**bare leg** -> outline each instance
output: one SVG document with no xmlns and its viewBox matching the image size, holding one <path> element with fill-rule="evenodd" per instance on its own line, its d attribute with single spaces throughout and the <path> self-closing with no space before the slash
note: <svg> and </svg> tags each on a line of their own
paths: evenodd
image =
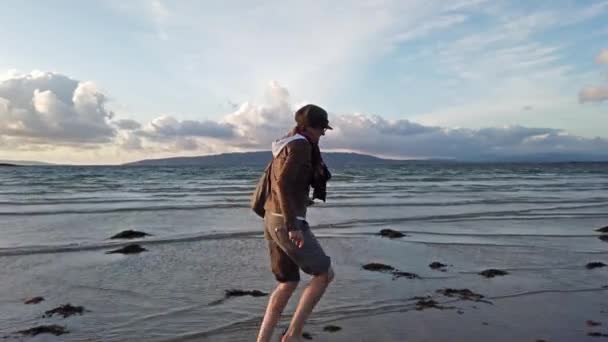
<svg viewBox="0 0 608 342">
<path fill-rule="evenodd" d="M 258 342 L 265 342 L 270 341 L 274 329 L 283 311 L 291 296 L 297 287 L 299 282 L 286 282 L 284 283 L 280 283 L 270 297 L 263 321 L 257 339 Z"/>
<path fill-rule="evenodd" d="M 333 269 L 330 267 L 329 272 L 315 276 L 313 278 L 303 292 L 287 332 L 282 340 L 283 342 L 292 341 L 301 341 L 300 337 L 302 336 L 303 328 L 305 322 L 324 293 L 327 287 L 334 277 Z"/>
</svg>

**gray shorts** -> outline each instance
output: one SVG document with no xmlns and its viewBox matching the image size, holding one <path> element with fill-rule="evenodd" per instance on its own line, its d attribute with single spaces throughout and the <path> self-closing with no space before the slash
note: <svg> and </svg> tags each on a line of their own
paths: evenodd
<svg viewBox="0 0 608 342">
<path fill-rule="evenodd" d="M 310 275 L 318 275 L 328 272 L 331 262 L 330 258 L 325 253 L 306 221 L 296 220 L 296 223 L 302 232 L 304 239 L 304 243 L 301 248 L 297 247 L 289 238 L 288 232 L 284 224 L 283 218 L 269 214 L 265 216 L 265 234 L 268 238 L 271 268 L 278 282 L 296 281 L 300 280 L 299 269 Z"/>
</svg>

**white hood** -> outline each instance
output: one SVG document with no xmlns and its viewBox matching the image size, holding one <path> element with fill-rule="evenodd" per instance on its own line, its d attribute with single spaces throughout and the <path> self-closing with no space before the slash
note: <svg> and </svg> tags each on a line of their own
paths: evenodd
<svg viewBox="0 0 608 342">
<path fill-rule="evenodd" d="M 272 144 L 272 151 L 273 157 L 277 157 L 278 155 L 281 151 L 289 142 L 300 139 L 306 139 L 305 137 L 297 133 L 291 136 L 286 136 L 282 138 L 275 140 Z"/>
</svg>

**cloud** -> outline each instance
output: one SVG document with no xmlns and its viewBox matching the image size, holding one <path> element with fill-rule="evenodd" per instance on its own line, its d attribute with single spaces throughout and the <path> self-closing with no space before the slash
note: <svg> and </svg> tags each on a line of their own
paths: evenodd
<svg viewBox="0 0 608 342">
<path fill-rule="evenodd" d="M 142 142 L 141 138 L 132 132 L 124 131 L 119 133 L 116 139 L 116 143 L 119 148 L 129 151 L 138 150 L 142 150 L 143 148 Z"/>
<path fill-rule="evenodd" d="M 467 17 L 463 15 L 447 15 L 434 18 L 427 22 L 423 23 L 419 26 L 411 29 L 411 30 L 398 34 L 394 37 L 394 41 L 399 43 L 423 37 L 435 31 L 443 30 L 464 22 L 467 20 Z"/>
<path fill-rule="evenodd" d="M 2 83 L 0 90 L 10 101 L 3 97 L 0 101 L 0 113 L 12 113 L 10 117 L 4 114 L 0 150 L 9 149 L 13 154 L 29 151 L 27 157 L 36 150 L 61 146 L 66 142 L 84 142 L 80 145 L 71 145 L 73 155 L 81 153 L 89 160 L 100 162 L 100 156 L 90 154 L 90 149 L 98 148 L 109 157 L 118 155 L 124 161 L 155 157 L 166 157 L 178 155 L 202 155 L 212 153 L 257 150 L 268 150 L 272 141 L 294 126 L 294 111 L 306 102 L 293 101 L 288 89 L 273 81 L 266 87 L 264 100 L 258 102 L 244 102 L 235 110 L 216 120 L 181 120 L 173 116 L 163 115 L 143 124 L 128 118 L 111 121 L 111 113 L 104 108 L 105 98 L 90 82 L 79 82 L 64 76 L 43 73 L 31 78 L 45 77 L 53 81 L 54 87 L 8 85 Z M 381 116 L 362 113 L 333 113 L 329 107 L 333 130 L 328 132 L 322 141 L 323 151 L 351 151 L 397 158 L 444 158 L 472 160 L 548 153 L 599 154 L 608 149 L 608 140 L 578 137 L 559 129 L 515 125 L 474 129 L 423 124 L 403 119 L 390 120 Z M 4 132 L 37 132 L 27 138 L 37 138 L 38 144 L 26 145 L 17 143 L 26 135 L 4 133 Z M 99 135 L 100 127 L 105 127 L 110 133 Z M 33 94 L 28 98 L 17 90 Z M 521 107 L 514 106 L 514 110 L 521 111 Z M 78 133 L 70 132 L 78 128 Z"/>
<path fill-rule="evenodd" d="M 245 146 L 261 146 L 269 143 L 274 139 L 277 132 L 283 131 L 293 125 L 294 119 L 293 114 L 295 111 L 290 102 L 290 98 L 289 91 L 283 87 L 276 81 L 271 81 L 267 87 L 265 93 L 266 97 L 263 104 L 256 104 L 249 102 L 244 103 L 234 112 L 227 115 L 223 120 L 232 126 L 237 136 L 238 145 Z"/>
<path fill-rule="evenodd" d="M 401 158 L 429 158 L 482 159 L 488 157 L 503 157 L 544 153 L 597 153 L 608 147 L 608 140 L 600 139 L 598 143 L 595 140 L 572 136 L 561 130 L 549 128 L 534 128 L 515 126 L 476 129 L 424 126 L 404 120 L 390 121 L 371 116 L 358 114 L 338 116 L 335 121 L 335 133 L 331 132 L 324 143 L 327 148 L 341 150 L 352 150 L 379 155 Z M 412 127 L 413 129 L 402 130 L 397 127 Z"/>
<path fill-rule="evenodd" d="M 597 86 L 587 86 L 580 90 L 578 95 L 579 103 L 594 102 L 602 102 L 608 100 L 608 85 L 599 85 Z M 596 63 L 601 64 L 608 64 L 608 49 L 603 49 L 596 58 Z"/>
<path fill-rule="evenodd" d="M 138 134 L 150 138 L 192 137 L 229 138 L 233 136 L 233 128 L 229 124 L 225 124 L 212 121 L 201 121 L 187 120 L 181 121 L 170 116 L 165 115 L 156 118 L 146 125 L 142 130 L 138 131 Z"/>
<path fill-rule="evenodd" d="M 591 19 L 599 16 L 603 14 L 608 8 L 608 1 L 603 1 L 599 2 L 596 2 L 573 13 L 573 20 L 582 21 Z"/>
<path fill-rule="evenodd" d="M 34 71 L 28 74 L 14 74 L 10 77 L 0 82 L 0 133 L 8 137 L 17 137 L 30 144 L 43 143 L 67 144 L 88 143 L 101 143 L 111 141 L 115 134 L 115 130 L 108 121 L 113 117 L 113 113 L 106 108 L 107 99 L 92 82 L 80 82 L 58 73 Z"/>
<path fill-rule="evenodd" d="M 135 130 L 140 128 L 141 124 L 138 122 L 134 120 L 126 119 L 121 119 L 123 120 L 118 120 L 113 122 L 114 125 L 123 130 Z"/>
<path fill-rule="evenodd" d="M 598 55 L 595 60 L 597 64 L 608 64 L 608 49 L 602 49 Z"/>
<path fill-rule="evenodd" d="M 591 139 L 574 136 L 560 129 L 537 127 L 525 127 L 516 125 L 475 129 L 442 127 L 425 125 L 407 120 L 389 120 L 377 115 L 358 113 L 350 113 L 340 114 L 330 113 L 330 120 L 335 129 L 328 132 L 322 143 L 324 150 L 354 151 L 371 154 L 400 158 L 430 158 L 479 159 L 487 157 L 505 157 L 544 153 L 598 153 L 608 148 L 608 139 Z M 224 141 L 227 146 L 239 147 L 244 150 L 268 150 L 271 142 L 293 126 L 293 112 L 302 104 L 292 105 L 288 90 L 273 82 L 266 93 L 274 94 L 267 99 L 265 104 L 244 103 L 238 110 L 226 116 L 224 120 L 231 123 L 237 133 L 233 138 Z"/>
<path fill-rule="evenodd" d="M 582 89 L 579 93 L 579 103 L 594 102 L 600 102 L 608 100 L 608 86 L 604 85 L 599 86 L 589 86 Z"/>
</svg>

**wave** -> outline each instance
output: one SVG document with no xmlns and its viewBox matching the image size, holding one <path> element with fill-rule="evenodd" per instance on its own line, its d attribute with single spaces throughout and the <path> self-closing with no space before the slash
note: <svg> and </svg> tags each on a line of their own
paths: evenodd
<svg viewBox="0 0 608 342">
<path fill-rule="evenodd" d="M 135 207 L 113 208 L 81 209 L 48 210 L 40 211 L 5 212 L 0 212 L 0 216 L 22 216 L 45 215 L 79 214 L 102 214 L 126 212 L 164 211 L 181 210 L 193 210 L 218 209 L 249 208 L 248 204 L 228 203 L 219 203 L 217 204 L 209 204 L 203 205 L 199 204 L 195 205 L 165 205 L 157 206 Z"/>
<path fill-rule="evenodd" d="M 222 233 L 212 233 L 188 235 L 163 238 L 135 239 L 127 241 L 110 241 L 106 240 L 102 242 L 82 244 L 46 245 L 20 247 L 0 248 L 0 257 L 5 256 L 16 256 L 38 254 L 77 252 L 116 248 L 135 243 L 139 244 L 143 246 L 148 245 L 155 245 L 193 241 L 208 240 L 240 239 L 247 238 L 262 238 L 263 234 L 261 230 L 259 231 L 246 231 Z"/>
<path fill-rule="evenodd" d="M 517 233 L 451 233 L 428 231 L 400 230 L 398 230 L 399 232 L 410 235 L 421 235 L 444 236 L 453 237 L 451 236 L 464 237 L 476 237 L 499 238 L 507 237 L 508 238 L 512 237 L 517 238 L 591 238 L 601 236 L 601 234 L 539 234 Z M 341 233 L 344 235 L 363 235 L 368 236 L 372 235 L 377 236 L 378 232 L 371 232 L 367 233 Z"/>
<path fill-rule="evenodd" d="M 11 206 L 26 206 L 47 205 L 70 204 L 94 204 L 117 203 L 145 202 L 159 202 L 161 199 L 134 199 L 114 198 L 102 199 L 98 198 L 88 199 L 75 199 L 72 198 L 68 199 L 43 199 L 23 201 L 0 201 L 0 205 Z"/>
<path fill-rule="evenodd" d="M 346 208 L 369 207 L 442 207 L 455 206 L 478 205 L 525 204 L 572 204 L 573 200 L 557 201 L 540 201 L 531 199 L 530 201 L 504 200 L 473 200 L 457 201 L 435 202 L 383 202 L 361 203 L 344 202 L 340 203 L 325 203 L 319 206 L 322 208 Z M 585 201 L 583 206 L 588 206 L 594 205 L 601 206 L 608 206 L 608 202 L 604 199 L 600 201 Z M 536 210 L 556 210 L 551 208 L 532 208 Z M 577 206 L 574 208 L 581 208 L 582 206 Z M 561 207 L 557 209 L 563 209 Z M 581 203 L 580 201 L 576 203 Z"/>
<path fill-rule="evenodd" d="M 361 219 L 357 219 L 321 225 L 321 227 L 338 228 L 348 228 L 363 225 L 376 225 L 374 226 L 396 223 L 416 221 L 453 222 L 467 220 L 481 220 L 504 219 L 512 220 L 515 219 L 540 219 L 561 218 L 565 217 L 569 218 L 584 217 L 608 217 L 608 212 L 596 213 L 590 213 L 586 212 L 580 213 L 563 213 L 565 212 L 546 214 L 541 212 L 546 211 L 554 211 L 572 209 L 584 209 L 589 208 L 604 207 L 605 204 L 598 205 L 593 203 L 592 205 L 570 206 L 543 208 L 524 209 L 501 211 L 474 212 L 458 214 L 432 215 L 426 215 L 402 217 Z"/>
<path fill-rule="evenodd" d="M 568 213 L 563 210 L 571 210 L 595 208 L 600 208 L 608 206 L 608 202 L 594 202 L 586 204 L 565 206 L 542 207 L 497 211 L 486 211 L 457 214 L 414 216 L 399 218 L 377 219 L 362 219 L 342 222 L 334 224 L 334 227 L 346 227 L 363 223 L 367 224 L 390 223 L 424 220 L 435 220 L 443 222 L 466 220 L 477 220 L 489 218 L 528 218 L 536 216 L 540 216 L 544 218 L 577 217 L 583 216 L 588 217 L 603 217 L 608 215 L 603 213 Z M 124 207 L 116 208 L 92 208 L 74 209 L 15 211 L 0 211 L 0 216 L 22 216 L 45 215 L 78 214 L 101 214 L 127 212 L 200 210 L 211 209 L 226 209 L 249 208 L 249 198 L 236 198 L 234 199 L 227 199 L 223 202 L 210 204 L 190 204 Z M 350 203 L 322 204 L 313 206 L 319 209 L 358 207 L 397 207 L 444 206 L 457 205 L 452 202 L 451 204 L 437 203 Z M 100 203 L 115 203 L 121 200 L 100 200 Z M 151 202 L 154 200 L 143 200 L 143 202 Z M 559 213 L 544 213 L 559 211 Z M 127 202 L 132 200 L 122 200 Z"/>
<path fill-rule="evenodd" d="M 532 248 L 553 249 L 557 249 L 555 248 L 535 245 L 515 244 L 490 243 L 474 242 L 436 242 L 430 241 L 410 240 L 401 240 L 400 243 L 409 243 L 429 245 L 437 245 L 442 246 L 440 245 L 455 246 L 469 246 L 490 247 L 513 248 Z"/>
<path fill-rule="evenodd" d="M 134 243 L 145 245 L 155 245 L 188 242 L 194 241 L 211 240 L 241 239 L 245 238 L 256 239 L 262 238 L 263 234 L 261 230 L 250 231 L 234 231 L 217 233 L 213 232 L 173 235 L 169 236 L 135 239 L 124 241 L 111 240 L 107 239 L 102 241 L 76 244 L 70 243 L 55 245 L 35 245 L 0 248 L 0 256 L 14 256 L 38 254 L 81 252 L 121 247 Z M 525 238 L 596 238 L 602 234 L 529 234 L 507 233 L 449 233 L 429 231 L 399 230 L 411 237 L 393 240 L 397 243 L 409 243 L 431 245 L 470 246 L 483 246 L 513 248 L 535 248 L 556 249 L 552 247 L 548 247 L 531 244 L 512 244 L 485 242 L 464 242 L 420 240 L 410 236 L 429 236 L 499 238 L 504 237 Z M 312 225 L 311 227 L 320 239 L 367 239 L 373 236 L 378 236 L 378 232 L 336 232 L 334 224 Z M 575 253 L 598 254 L 608 254 L 608 251 L 574 251 Z"/>
</svg>

